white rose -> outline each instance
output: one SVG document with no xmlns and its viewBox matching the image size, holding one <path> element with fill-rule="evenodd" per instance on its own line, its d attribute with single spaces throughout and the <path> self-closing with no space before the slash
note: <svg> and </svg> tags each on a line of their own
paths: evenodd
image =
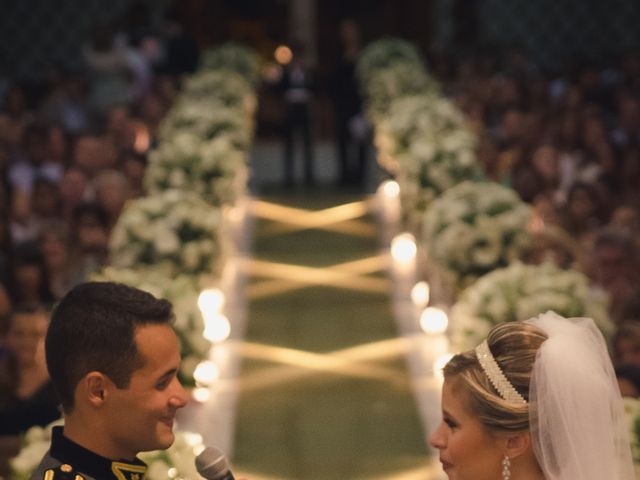
<svg viewBox="0 0 640 480">
<path fill-rule="evenodd" d="M 547 311 L 542 309 L 536 298 L 527 297 L 519 298 L 516 307 L 516 315 L 519 320 L 527 320 Z"/>
<path fill-rule="evenodd" d="M 38 442 L 30 444 L 24 447 L 17 456 L 10 461 L 12 468 L 19 472 L 25 472 L 23 473 L 33 472 L 37 467 L 49 448 L 49 441 L 38 441 Z"/>
<path fill-rule="evenodd" d="M 482 267 L 489 267 L 496 264 L 502 256 L 502 238 L 500 229 L 491 220 L 486 217 L 479 217 L 476 229 L 474 233 L 476 237 L 475 242 L 469 255 L 473 264 Z"/>
<path fill-rule="evenodd" d="M 147 206 L 143 203 L 139 202 L 135 202 L 130 204 L 129 208 L 126 208 L 122 219 L 125 224 L 130 227 L 140 223 L 148 222 L 147 214 L 145 212 Z"/>
<path fill-rule="evenodd" d="M 177 470 L 180 478 L 189 479 L 197 479 L 199 476 L 195 467 L 195 457 L 192 447 L 187 446 L 187 448 L 183 449 L 171 448 L 168 453 L 173 463 L 173 465 Z"/>
<path fill-rule="evenodd" d="M 183 246 L 182 251 L 182 259 L 184 263 L 184 267 L 188 270 L 192 270 L 196 269 L 199 265 L 201 257 L 198 246 L 196 242 L 189 242 Z"/>
<path fill-rule="evenodd" d="M 484 306 L 486 313 L 492 318 L 494 323 L 498 323 L 503 322 L 507 320 L 508 308 L 508 304 L 501 295 L 493 295 L 490 299 Z"/>
<path fill-rule="evenodd" d="M 184 188 L 187 184 L 187 177 L 186 173 L 182 170 L 178 169 L 173 169 L 169 175 L 168 179 L 169 185 L 173 188 Z"/>
<path fill-rule="evenodd" d="M 117 250 L 111 252 L 111 259 L 115 266 L 119 266 L 128 267 L 132 266 L 138 262 L 139 253 L 137 248 L 133 247 L 135 246 L 131 244 L 127 247 L 123 246 L 124 248 Z"/>
<path fill-rule="evenodd" d="M 420 141 L 410 146 L 410 153 L 411 157 L 417 160 L 419 159 L 421 163 L 425 163 L 430 161 L 434 156 L 436 152 L 435 145 L 429 142 L 424 141 Z"/>
<path fill-rule="evenodd" d="M 177 251 L 180 247 L 180 242 L 176 234 L 172 231 L 168 229 L 164 228 L 158 228 L 155 232 L 153 244 L 156 251 L 161 255 L 168 255 L 173 253 Z"/>
<path fill-rule="evenodd" d="M 130 224 L 130 229 L 132 234 L 139 239 L 144 241 L 148 241 L 152 239 L 152 231 L 150 227 L 149 223 L 146 218 L 142 218 L 140 221 Z"/>
<path fill-rule="evenodd" d="M 570 315 L 570 310 L 575 301 L 564 293 L 557 291 L 550 291 L 537 295 L 536 299 L 541 308 L 541 314 L 548 310 L 554 311 L 560 314 Z"/>
<path fill-rule="evenodd" d="M 429 166 L 427 170 L 428 177 L 431 182 L 436 189 L 440 191 L 444 191 L 452 185 L 451 179 L 447 172 L 446 167 L 438 165 L 434 163 Z"/>
<path fill-rule="evenodd" d="M 138 223 L 142 221 L 152 223 L 157 219 L 165 215 L 166 211 L 166 206 L 162 197 L 155 194 L 154 195 L 146 197 L 144 201 L 140 201 L 138 205 L 143 214 L 143 218 L 132 219 L 133 222 Z"/>
<path fill-rule="evenodd" d="M 167 480 L 169 477 L 168 472 L 171 466 L 162 460 L 155 460 L 149 464 L 145 477 L 145 479 L 150 480 Z"/>
<path fill-rule="evenodd" d="M 174 308 L 175 316 L 174 324 L 173 325 L 176 330 L 183 330 L 189 326 L 189 322 L 190 314 L 187 312 L 178 308 Z"/>
<path fill-rule="evenodd" d="M 121 222 L 116 224 L 114 229 L 109 242 L 110 248 L 118 248 L 124 245 L 128 242 L 129 238 L 126 230 Z"/>
<path fill-rule="evenodd" d="M 528 272 L 527 278 L 525 282 L 521 282 L 523 291 L 530 295 L 536 295 L 543 292 L 557 289 L 556 280 L 556 275 L 546 274 L 543 271 L 536 270 Z"/>
</svg>

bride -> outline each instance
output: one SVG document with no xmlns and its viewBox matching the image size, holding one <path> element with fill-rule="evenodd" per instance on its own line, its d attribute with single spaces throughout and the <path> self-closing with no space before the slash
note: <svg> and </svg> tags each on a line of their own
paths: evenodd
<svg viewBox="0 0 640 480">
<path fill-rule="evenodd" d="M 564 319 L 551 311 L 528 321 L 504 323 L 493 328 L 486 340 L 473 350 L 454 356 L 444 368 L 445 379 L 442 396 L 443 421 L 430 438 L 431 445 L 439 450 L 441 463 L 450 480 L 635 480 L 634 471 L 621 399 L 604 339 L 591 319 Z"/>
</svg>

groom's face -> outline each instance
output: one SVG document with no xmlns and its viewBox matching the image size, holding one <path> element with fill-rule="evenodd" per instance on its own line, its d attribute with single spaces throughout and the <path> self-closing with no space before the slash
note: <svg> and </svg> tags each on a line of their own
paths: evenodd
<svg viewBox="0 0 640 480">
<path fill-rule="evenodd" d="M 168 448 L 174 441 L 173 426 L 176 411 L 186 405 L 188 397 L 177 377 L 180 361 L 180 350 L 177 337 L 170 326 L 150 324 L 136 328 L 135 339 L 139 354 L 143 361 L 142 367 L 135 370 L 127 387 L 122 389 L 113 388 L 107 402 L 110 428 L 109 435 L 124 450 L 122 454 L 124 459 L 131 459 L 141 451 L 145 451 Z"/>
</svg>

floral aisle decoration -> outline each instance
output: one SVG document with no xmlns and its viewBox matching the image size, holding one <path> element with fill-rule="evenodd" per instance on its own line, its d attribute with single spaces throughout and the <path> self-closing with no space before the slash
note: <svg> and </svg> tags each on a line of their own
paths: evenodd
<svg viewBox="0 0 640 480">
<path fill-rule="evenodd" d="M 379 123 L 377 134 L 386 138 L 387 142 L 377 142 L 386 146 L 387 154 L 380 157 L 394 159 L 397 165 L 396 178 L 401 188 L 403 210 L 411 228 L 417 232 L 424 212 L 433 200 L 448 189 L 467 180 L 479 180 L 483 175 L 482 169 L 476 159 L 475 151 L 477 140 L 475 135 L 468 126 L 463 115 L 451 101 L 441 96 L 421 95 L 400 97 L 392 104 L 389 114 Z"/>
<path fill-rule="evenodd" d="M 222 211 L 209 205 L 195 193 L 183 190 L 174 189 L 132 201 L 127 204 L 112 234 L 109 247 L 111 263 L 116 268 L 131 268 L 158 267 L 170 278 L 182 274 L 197 276 L 210 275 L 215 277 L 219 276 L 227 249 L 224 244 L 225 240 L 222 230 L 223 222 Z"/>
<path fill-rule="evenodd" d="M 399 64 L 378 72 L 368 81 L 365 90 L 365 109 L 368 117 L 375 126 L 384 119 L 397 99 L 406 96 L 426 95 L 430 97 L 437 94 L 437 88 L 435 82 L 428 77 L 420 65 L 398 63 Z"/>
<path fill-rule="evenodd" d="M 455 293 L 460 291 L 483 275 L 497 268 L 504 267 L 519 258 L 528 244 L 529 236 L 526 228 L 530 215 L 530 207 L 520 200 L 515 191 L 494 183 L 484 182 L 464 182 L 444 192 L 433 202 L 424 215 L 423 222 L 422 240 L 426 253 L 430 271 Z"/>
<path fill-rule="evenodd" d="M 191 480 L 200 478 L 195 466 L 195 458 L 204 448 L 202 437 L 198 434 L 187 432 L 176 431 L 173 445 L 166 450 L 140 453 L 139 457 L 147 464 L 148 469 L 144 479 L 151 480 L 165 480 L 169 478 L 177 480 Z M 11 480 L 28 480 L 36 469 L 50 445 L 53 426 L 62 425 L 64 421 L 60 420 L 45 427 L 33 427 L 27 431 L 23 438 L 23 443 L 19 454 L 10 461 L 11 471 Z"/>
<path fill-rule="evenodd" d="M 399 64 L 412 64 L 417 66 L 417 68 L 423 64 L 423 60 L 417 48 L 411 43 L 403 39 L 391 37 L 387 37 L 373 42 L 366 46 L 359 56 L 356 67 L 356 74 L 361 85 L 366 86 L 369 80 L 377 75 L 380 71 L 388 69 Z"/>
<path fill-rule="evenodd" d="M 15 480 L 29 480 L 45 454 L 49 449 L 53 427 L 64 424 L 63 419 L 59 419 L 44 427 L 36 426 L 31 428 L 23 435 L 21 449 L 17 456 L 10 460 L 10 464 L 11 478 Z"/>
<path fill-rule="evenodd" d="M 196 433 L 176 431 L 174 443 L 168 449 L 148 452 L 144 452 L 139 455 L 140 459 L 147 464 L 148 468 L 145 476 L 145 480 L 192 480 L 201 478 L 196 468 L 195 461 L 196 456 L 204 450 L 203 440 L 201 435 Z"/>
<path fill-rule="evenodd" d="M 180 132 L 187 132 L 198 136 L 200 142 L 208 141 L 221 136 L 227 137 L 236 148 L 247 151 L 251 143 L 252 133 L 243 115 L 239 114 L 238 110 L 221 106 L 217 107 L 209 102 L 201 101 L 190 101 L 180 100 L 163 120 L 160 126 L 158 138 L 161 144 L 171 140 L 173 136 Z"/>
<path fill-rule="evenodd" d="M 229 136 L 220 135 L 209 141 L 201 141 L 198 135 L 188 130 L 181 130 L 164 141 L 151 154 L 144 181 L 148 192 L 157 193 L 170 189 L 192 190 L 213 206 L 233 205 L 244 192 L 248 175 L 246 156 L 233 142 Z"/>
<path fill-rule="evenodd" d="M 257 104 L 254 89 L 250 83 L 238 74 L 228 70 L 207 70 L 195 74 L 189 77 L 185 82 L 182 97 L 190 100 L 199 101 L 203 101 L 246 113 L 250 117 L 254 115 Z"/>
<path fill-rule="evenodd" d="M 164 119 L 159 130 L 159 145 L 150 155 L 149 165 L 145 177 L 145 186 L 152 194 L 171 188 L 191 190 L 199 194 L 209 203 L 215 206 L 231 205 L 245 192 L 248 175 L 247 158 L 253 134 L 253 119 L 256 103 L 255 94 L 250 84 L 232 70 L 205 70 L 185 80 L 184 90 L 175 106 Z"/>
<path fill-rule="evenodd" d="M 371 121 L 375 124 L 384 118 L 394 100 L 403 95 L 411 95 L 428 93 L 435 94 L 438 90 L 436 82 L 427 74 L 422 57 L 414 45 L 404 40 L 396 38 L 386 38 L 369 44 L 360 55 L 356 67 L 356 74 L 365 98 L 366 110 Z"/>
<path fill-rule="evenodd" d="M 208 358 L 211 342 L 205 336 L 205 324 L 197 304 L 200 286 L 220 278 L 227 254 L 231 248 L 230 232 L 226 229 L 229 209 L 245 191 L 248 174 L 247 153 L 251 144 L 256 103 L 254 87 L 249 77 L 257 72 L 257 58 L 249 48 L 231 44 L 208 52 L 204 62 L 206 68 L 184 80 L 181 95 L 161 124 L 158 136 L 159 145 L 150 155 L 144 181 L 148 196 L 128 203 L 113 231 L 109 246 L 111 268 L 104 269 L 95 279 L 121 282 L 151 292 L 172 302 L 176 313 L 175 327 L 181 342 L 182 365 L 179 373 L 183 384 L 195 386 L 193 375 L 197 365 Z"/>
<path fill-rule="evenodd" d="M 108 281 L 120 283 L 146 291 L 159 298 L 167 299 L 172 303 L 175 316 L 173 327 L 177 334 L 180 341 L 181 359 L 181 365 L 178 374 L 183 385 L 187 387 L 195 387 L 194 372 L 199 363 L 208 359 L 212 343 L 204 337 L 205 323 L 197 303 L 199 294 L 201 290 L 199 283 L 194 277 L 185 275 L 171 276 L 157 268 L 137 269 L 121 269 L 108 267 L 92 277 L 96 281 Z"/>
<path fill-rule="evenodd" d="M 427 72 L 420 54 L 411 43 L 397 39 L 384 39 L 369 45 L 358 60 L 357 73 L 366 98 L 367 112 L 375 127 L 374 142 L 377 148 L 377 158 L 381 166 L 394 177 L 400 186 L 403 215 L 407 229 L 419 235 L 423 213 L 434 199 L 444 191 L 466 180 L 478 180 L 483 177 L 482 169 L 476 159 L 475 151 L 477 139 L 460 110 L 448 99 L 444 97 L 438 84 Z"/>
<path fill-rule="evenodd" d="M 450 338 L 455 349 L 464 350 L 474 347 L 484 339 L 493 326 L 504 322 L 528 319 L 551 310 L 564 317 L 591 317 L 606 337 L 610 337 L 615 328 L 608 316 L 606 296 L 590 289 L 587 277 L 580 272 L 573 270 L 563 270 L 550 263 L 539 265 L 528 265 L 516 262 L 505 268 L 496 270 L 484 276 L 464 291 L 451 310 L 450 319 Z"/>
<path fill-rule="evenodd" d="M 228 42 L 223 45 L 206 50 L 201 56 L 200 67 L 204 70 L 213 70 L 228 69 L 240 75 L 249 82 L 254 85 L 258 82 L 260 73 L 259 68 L 258 55 L 250 48 L 244 45 L 234 42 Z"/>
</svg>

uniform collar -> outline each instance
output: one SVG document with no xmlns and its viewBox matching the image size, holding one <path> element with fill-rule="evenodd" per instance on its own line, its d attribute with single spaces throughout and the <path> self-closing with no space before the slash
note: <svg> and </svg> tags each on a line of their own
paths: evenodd
<svg viewBox="0 0 640 480">
<path fill-rule="evenodd" d="M 70 464 L 76 471 L 94 478 L 102 480 L 142 480 L 147 468 L 146 464 L 140 460 L 136 458 L 132 461 L 125 460 L 113 461 L 105 457 L 99 455 L 83 447 L 64 436 L 62 426 L 53 427 L 52 436 L 52 442 L 50 452 L 51 456 L 63 463 Z"/>
</svg>

